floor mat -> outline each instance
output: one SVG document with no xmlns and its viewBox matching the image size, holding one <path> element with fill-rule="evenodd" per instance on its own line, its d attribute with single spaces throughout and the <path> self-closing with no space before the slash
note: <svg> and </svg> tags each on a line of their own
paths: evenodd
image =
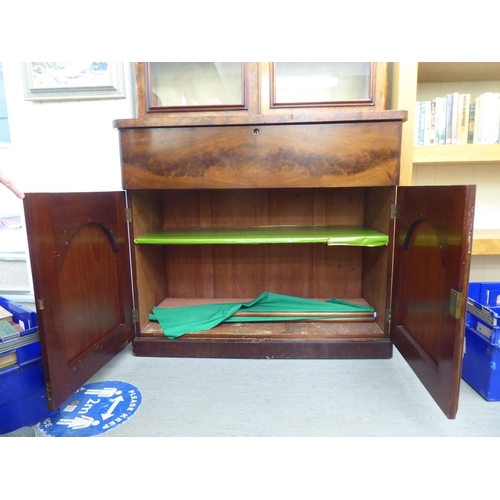
<svg viewBox="0 0 500 500">
<path fill-rule="evenodd" d="M 38 424 L 38 429 L 44 434 L 51 437 L 89 437 L 107 432 L 124 423 L 135 414 L 142 402 L 142 396 L 139 389 L 125 382 L 117 381 L 101 381 L 84 385 L 55 413 L 48 418 Z"/>
</svg>

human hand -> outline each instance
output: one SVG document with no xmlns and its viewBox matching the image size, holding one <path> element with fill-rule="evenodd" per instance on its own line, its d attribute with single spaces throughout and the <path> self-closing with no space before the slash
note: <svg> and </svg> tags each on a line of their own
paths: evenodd
<svg viewBox="0 0 500 500">
<path fill-rule="evenodd" d="M 26 196 L 24 194 L 9 177 L 0 170 L 0 183 L 4 184 L 7 188 L 11 190 L 18 198 L 22 199 Z"/>
</svg>

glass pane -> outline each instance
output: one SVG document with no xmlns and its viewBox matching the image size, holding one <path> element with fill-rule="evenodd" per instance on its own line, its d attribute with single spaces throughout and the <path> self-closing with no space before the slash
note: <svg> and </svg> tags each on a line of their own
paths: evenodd
<svg viewBox="0 0 500 500">
<path fill-rule="evenodd" d="M 280 62 L 275 64 L 275 103 L 310 103 L 366 100 L 370 99 L 371 73 L 371 62 Z"/>
<path fill-rule="evenodd" d="M 214 106 L 223 105 L 243 105 L 242 81 L 243 75 L 241 62 L 151 62 L 150 67 L 151 102 L 154 107 Z"/>
</svg>

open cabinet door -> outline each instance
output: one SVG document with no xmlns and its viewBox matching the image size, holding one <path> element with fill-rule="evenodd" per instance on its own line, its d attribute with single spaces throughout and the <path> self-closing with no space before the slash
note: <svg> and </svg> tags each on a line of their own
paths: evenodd
<svg viewBox="0 0 500 500">
<path fill-rule="evenodd" d="M 132 339 L 132 293 L 130 271 L 129 246 L 125 213 L 125 192 L 107 193 L 57 193 L 27 194 L 25 200 L 25 212 L 44 371 L 49 407 L 54 411 L 114 356 Z"/>
<path fill-rule="evenodd" d="M 395 249 L 393 304 L 392 308 L 391 331 L 392 341 L 448 418 L 455 418 L 457 410 L 461 375 L 464 331 L 472 238 L 475 186 L 419 186 L 398 188 Z"/>
</svg>

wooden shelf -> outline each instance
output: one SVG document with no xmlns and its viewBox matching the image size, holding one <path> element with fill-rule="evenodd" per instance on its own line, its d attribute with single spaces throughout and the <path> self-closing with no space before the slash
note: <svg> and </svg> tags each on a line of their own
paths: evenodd
<svg viewBox="0 0 500 500">
<path fill-rule="evenodd" d="M 135 244 L 164 245 L 196 245 L 219 244 L 274 244 L 307 243 L 325 243 L 329 245 L 342 245 L 375 247 L 376 246 L 387 246 L 389 239 L 388 235 L 379 232 L 362 226 L 262 226 L 261 227 L 233 228 L 168 229 L 147 234 L 134 239 Z"/>
<path fill-rule="evenodd" d="M 472 250 L 472 255 L 500 255 L 500 229 L 494 229 L 492 230 L 478 230 L 474 231 Z"/>
<path fill-rule="evenodd" d="M 324 322 L 316 320 L 309 322 L 303 320 L 286 322 L 261 322 L 258 329 L 248 323 L 223 323 L 209 330 L 194 332 L 185 335 L 186 338 L 262 338 L 266 337 L 273 338 L 291 339 L 296 338 L 303 340 L 307 338 L 360 338 L 384 338 L 384 333 L 375 322 L 373 317 L 368 321 L 348 321 Z M 158 306 L 163 308 L 213 304 L 250 302 L 254 298 L 212 298 L 208 299 L 198 298 L 169 298 L 162 301 Z M 140 337 L 145 338 L 157 337 L 164 339 L 165 335 L 158 322 L 152 321 L 147 323 L 141 332 Z M 341 298 L 344 300 L 366 306 L 370 306 L 363 298 Z M 326 300 L 320 298 L 316 298 L 312 300 Z"/>
<path fill-rule="evenodd" d="M 465 144 L 463 145 L 414 146 L 414 164 L 439 163 L 485 163 L 500 162 L 500 144 Z"/>
<path fill-rule="evenodd" d="M 491 81 L 500 80 L 500 63 L 496 62 L 420 62 L 418 65 L 418 82 L 422 83 L 439 82 L 453 82 L 476 81 Z"/>
</svg>

